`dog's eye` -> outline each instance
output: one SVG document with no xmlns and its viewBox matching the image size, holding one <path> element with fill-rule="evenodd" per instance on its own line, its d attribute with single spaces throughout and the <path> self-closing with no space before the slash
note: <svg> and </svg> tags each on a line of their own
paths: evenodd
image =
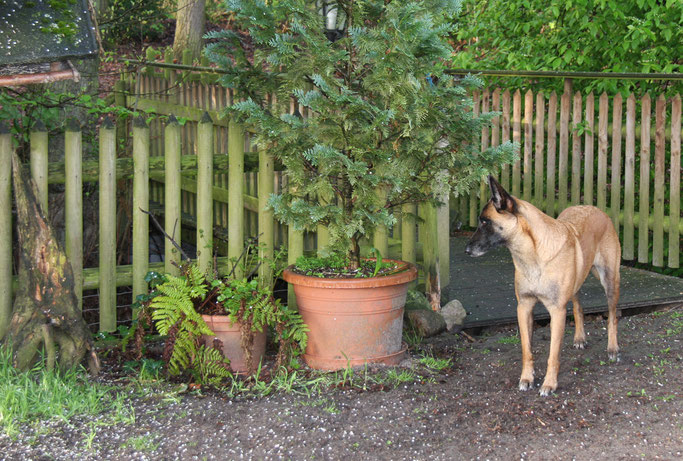
<svg viewBox="0 0 683 461">
<path fill-rule="evenodd" d="M 482 225 L 486 225 L 489 221 L 488 219 L 480 217 L 479 220 Z"/>
</svg>

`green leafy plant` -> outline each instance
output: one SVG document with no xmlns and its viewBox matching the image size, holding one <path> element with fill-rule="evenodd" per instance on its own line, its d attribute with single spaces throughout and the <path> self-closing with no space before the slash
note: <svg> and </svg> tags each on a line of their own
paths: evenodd
<svg viewBox="0 0 683 461">
<path fill-rule="evenodd" d="M 166 281 L 156 287 L 158 294 L 150 301 L 151 316 L 160 335 L 166 336 L 163 358 L 167 364 L 170 375 L 178 375 L 188 369 L 199 383 L 214 383 L 231 376 L 228 366 L 229 362 L 223 356 L 221 351 L 214 347 L 207 347 L 199 343 L 202 335 L 212 336 L 212 332 L 194 308 L 194 301 L 204 297 L 208 289 L 204 276 L 196 265 L 189 265 L 181 277 L 169 275 Z"/>
<path fill-rule="evenodd" d="M 176 376 L 188 373 L 197 384 L 217 384 L 231 376 L 229 362 L 223 355 L 219 344 L 205 345 L 201 336 L 215 336 L 201 315 L 228 315 L 232 323 L 239 322 L 241 331 L 241 343 L 248 369 L 252 369 L 250 352 L 253 347 L 254 332 L 272 328 L 279 346 L 274 369 L 289 367 L 293 358 L 302 353 L 306 346 L 308 329 L 299 314 L 282 305 L 273 296 L 271 288 L 259 286 L 258 280 L 250 277 L 235 278 L 233 274 L 238 264 L 247 265 L 249 256 L 256 252 L 247 247 L 227 277 L 212 279 L 208 277 L 194 264 L 185 265 L 180 276 L 166 275 L 150 272 L 146 278 L 150 286 L 150 294 L 139 299 L 140 311 L 124 342 L 128 345 L 131 341 L 135 344 L 134 357 L 141 358 L 142 337 L 153 323 L 158 333 L 165 337 L 163 357 L 170 375 Z"/>
<path fill-rule="evenodd" d="M 445 72 L 452 50 L 448 40 L 449 28 L 448 19 L 458 12 L 458 2 L 433 0 L 418 2 L 403 0 L 341 0 L 333 2 L 348 21 L 341 39 L 331 43 L 324 33 L 324 22 L 313 0 L 284 0 L 276 2 L 231 0 L 226 3 L 228 11 L 236 17 L 234 29 L 209 33 L 208 57 L 228 72 L 221 81 L 245 99 L 229 107 L 229 113 L 254 131 L 258 147 L 282 162 L 286 170 L 288 188 L 270 197 L 269 204 L 278 219 L 297 229 L 313 228 L 322 223 L 329 229 L 328 253 L 344 257 L 352 271 L 361 265 L 360 242 L 380 226 L 391 227 L 395 221 L 392 211 L 403 204 L 425 202 L 438 203 L 441 196 L 468 191 L 482 176 L 514 158 L 511 143 L 481 153 L 475 140 L 482 127 L 495 113 L 475 118 L 465 87 L 481 84 L 473 77 L 457 81 Z M 290 101 L 295 100 L 300 109 L 290 114 Z"/>
</svg>

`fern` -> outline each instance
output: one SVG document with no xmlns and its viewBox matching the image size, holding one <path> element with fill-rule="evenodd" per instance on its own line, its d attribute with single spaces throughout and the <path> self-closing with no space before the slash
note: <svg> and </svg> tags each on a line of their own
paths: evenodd
<svg viewBox="0 0 683 461">
<path fill-rule="evenodd" d="M 212 336 L 214 334 L 194 308 L 194 300 L 202 299 L 206 296 L 208 289 L 205 276 L 194 266 L 190 266 L 182 277 L 168 276 L 165 282 L 156 287 L 158 293 L 149 304 L 152 311 L 152 318 L 159 333 L 167 337 L 164 356 L 166 360 L 169 374 L 176 376 L 188 369 L 200 383 L 216 383 L 230 375 L 226 368 L 228 363 L 219 350 L 212 348 L 207 349 L 198 342 L 202 335 Z"/>
</svg>

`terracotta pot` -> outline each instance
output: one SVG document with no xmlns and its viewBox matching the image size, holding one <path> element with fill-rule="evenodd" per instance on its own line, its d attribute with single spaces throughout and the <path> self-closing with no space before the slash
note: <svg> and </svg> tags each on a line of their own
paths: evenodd
<svg viewBox="0 0 683 461">
<path fill-rule="evenodd" d="M 313 369 L 334 370 L 371 363 L 398 364 L 404 357 L 406 349 L 402 343 L 403 314 L 409 283 L 417 278 L 417 268 L 409 263 L 394 261 L 407 267 L 405 271 L 387 276 L 352 279 L 335 279 L 314 277 L 297 274 L 289 267 L 283 273 L 283 279 L 293 285 L 299 311 L 305 324 L 309 327 L 308 344 L 304 356 L 306 363 Z"/>
<path fill-rule="evenodd" d="M 215 336 L 222 342 L 224 355 L 230 360 L 230 366 L 235 373 L 252 373 L 261 361 L 265 355 L 266 337 L 266 332 L 255 332 L 252 354 L 252 370 L 247 369 L 245 356 L 241 346 L 241 335 L 239 323 L 232 324 L 227 315 L 202 315 L 202 317 L 210 329 L 214 332 Z M 205 345 L 210 345 L 215 337 L 203 336 L 202 340 Z"/>
</svg>

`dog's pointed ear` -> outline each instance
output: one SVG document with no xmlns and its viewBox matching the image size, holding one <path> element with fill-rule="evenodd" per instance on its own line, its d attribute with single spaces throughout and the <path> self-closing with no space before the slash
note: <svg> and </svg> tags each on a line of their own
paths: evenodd
<svg viewBox="0 0 683 461">
<path fill-rule="evenodd" d="M 488 177 L 492 198 L 492 202 L 497 211 L 499 212 L 503 211 L 514 212 L 516 208 L 516 204 L 514 198 L 508 194 L 508 193 L 497 181 L 491 174 Z"/>
</svg>

